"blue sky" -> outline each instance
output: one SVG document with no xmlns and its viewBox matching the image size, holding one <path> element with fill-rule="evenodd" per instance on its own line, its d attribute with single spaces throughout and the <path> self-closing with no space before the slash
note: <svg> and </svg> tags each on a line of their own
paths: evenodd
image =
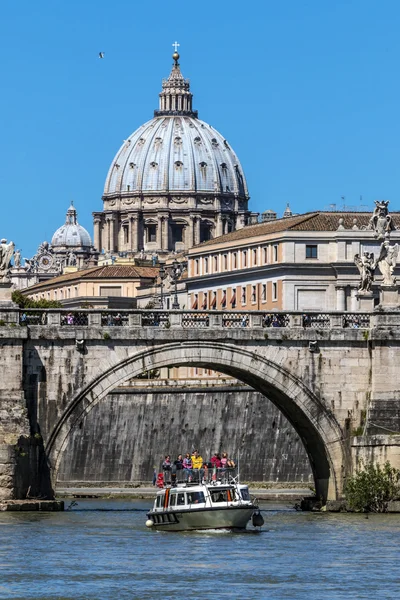
<svg viewBox="0 0 400 600">
<path fill-rule="evenodd" d="M 326 208 L 333 203 L 357 206 L 361 201 L 372 210 L 374 198 L 390 199 L 391 210 L 400 210 L 399 177 L 400 134 L 399 113 L 400 2 L 392 0 L 298 0 L 196 3 L 138 2 L 125 0 L 11 1 L 1 1 L 0 63 L 2 90 L 0 97 L 0 182 L 2 213 L 0 235 L 13 240 L 27 258 L 60 226 L 72 198 L 76 203 L 80 222 L 92 233 L 91 211 L 102 209 L 101 195 L 107 171 L 123 139 L 151 117 L 157 105 L 162 78 L 169 75 L 173 40 L 179 40 L 182 73 L 190 79 L 198 116 L 218 129 L 232 145 L 243 164 L 251 196 L 250 209 L 260 212 L 270 207 L 282 213 L 288 201 L 295 212 Z M 105 60 L 98 60 L 98 51 L 105 51 Z"/>
</svg>

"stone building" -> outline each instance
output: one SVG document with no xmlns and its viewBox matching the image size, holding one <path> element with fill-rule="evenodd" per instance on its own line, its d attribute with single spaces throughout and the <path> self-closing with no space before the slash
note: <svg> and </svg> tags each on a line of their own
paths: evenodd
<svg viewBox="0 0 400 600">
<path fill-rule="evenodd" d="M 184 251 L 204 241 L 242 228 L 249 221 L 248 201 L 249 197 L 244 173 L 238 158 L 228 142 L 216 129 L 198 118 L 198 113 L 193 108 L 189 82 L 181 73 L 178 53 L 174 53 L 172 70 L 168 78 L 162 82 L 162 90 L 159 96 L 159 109 L 154 112 L 154 118 L 140 127 L 126 139 L 112 162 L 106 179 L 103 198 L 103 211 L 94 213 L 94 244 L 97 250 L 134 257 L 143 252 L 165 256 L 171 253 Z"/>
<path fill-rule="evenodd" d="M 360 274 L 354 262 L 354 255 L 370 251 L 378 258 L 381 244 L 375 237 L 369 226 L 371 213 L 315 212 L 269 220 L 206 242 L 189 250 L 187 254 L 188 271 L 186 282 L 188 296 L 185 304 L 192 309 L 248 310 L 280 310 L 355 311 L 367 308 L 358 294 L 360 283 Z M 400 242 L 400 213 L 391 213 L 397 228 L 391 235 L 394 242 Z M 375 303 L 379 302 L 377 286 L 382 278 L 377 269 L 373 291 Z"/>
<path fill-rule="evenodd" d="M 135 308 L 138 287 L 152 284 L 157 278 L 158 272 L 157 268 L 146 266 L 124 265 L 111 265 L 109 266 L 99 266 L 63 274 L 32 286 L 25 292 L 28 297 L 37 301 L 42 299 L 60 302 L 64 307 L 73 309 L 80 308 Z"/>
</svg>

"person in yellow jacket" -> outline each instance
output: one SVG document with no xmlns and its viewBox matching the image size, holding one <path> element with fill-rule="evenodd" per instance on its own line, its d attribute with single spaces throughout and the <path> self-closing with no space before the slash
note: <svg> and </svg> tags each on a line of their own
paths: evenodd
<svg viewBox="0 0 400 600">
<path fill-rule="evenodd" d="M 203 478 L 204 472 L 203 463 L 203 459 L 199 454 L 199 453 L 196 449 L 191 456 L 193 474 L 196 479 L 198 478 L 199 482 L 201 482 Z"/>
</svg>

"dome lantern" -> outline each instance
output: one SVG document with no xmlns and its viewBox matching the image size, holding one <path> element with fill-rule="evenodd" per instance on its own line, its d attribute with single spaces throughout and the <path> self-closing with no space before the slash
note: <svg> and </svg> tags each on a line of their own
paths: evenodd
<svg viewBox="0 0 400 600">
<path fill-rule="evenodd" d="M 174 61 L 171 72 L 168 78 L 162 80 L 162 90 L 159 95 L 159 109 L 154 111 L 154 117 L 177 115 L 188 116 L 197 118 L 199 112 L 192 109 L 192 105 L 193 95 L 190 91 L 190 81 L 184 78 L 181 72 L 179 62 L 180 57 L 176 47 L 180 45 L 174 42 L 175 51 L 172 57 Z"/>
</svg>

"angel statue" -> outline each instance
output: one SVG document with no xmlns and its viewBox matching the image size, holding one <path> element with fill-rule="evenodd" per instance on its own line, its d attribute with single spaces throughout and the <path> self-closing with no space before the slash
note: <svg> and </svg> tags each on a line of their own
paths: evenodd
<svg viewBox="0 0 400 600">
<path fill-rule="evenodd" d="M 372 283 L 374 279 L 374 275 L 376 264 L 374 261 L 374 254 L 369 252 L 364 252 L 362 257 L 358 253 L 354 257 L 354 261 L 360 273 L 361 279 L 359 288 L 358 292 L 367 292 L 371 291 Z"/>
<path fill-rule="evenodd" d="M 382 286 L 394 286 L 397 278 L 393 277 L 393 272 L 396 265 L 396 262 L 399 250 L 399 245 L 397 244 L 390 246 L 389 240 L 386 240 L 382 243 L 379 256 L 377 260 L 377 264 L 381 273 L 383 277 Z"/>
<path fill-rule="evenodd" d="M 10 283 L 9 275 L 11 259 L 14 253 L 15 244 L 11 241 L 7 245 L 7 241 L 4 237 L 0 241 L 0 281 L 3 283 Z"/>
<path fill-rule="evenodd" d="M 391 231 L 395 229 L 395 226 L 392 217 L 388 213 L 388 207 L 389 201 L 383 201 L 375 200 L 375 208 L 369 222 L 368 228 L 374 230 L 374 237 L 378 239 L 384 239 L 386 234 L 390 234 Z"/>
</svg>

